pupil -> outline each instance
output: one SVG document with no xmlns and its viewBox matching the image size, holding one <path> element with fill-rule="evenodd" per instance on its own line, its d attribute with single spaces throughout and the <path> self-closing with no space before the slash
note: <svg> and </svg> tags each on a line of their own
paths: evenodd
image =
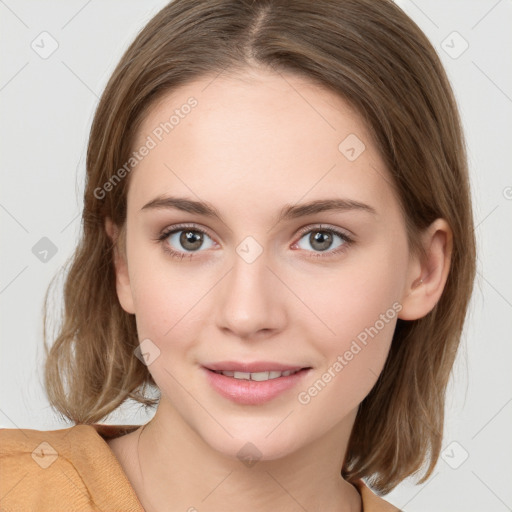
<svg viewBox="0 0 512 512">
<path fill-rule="evenodd" d="M 332 240 L 332 235 L 327 232 L 316 232 L 315 234 L 310 236 L 310 242 L 313 247 L 321 251 L 328 249 L 331 244 Z M 318 245 L 315 244 L 320 244 Z"/>
<path fill-rule="evenodd" d="M 192 250 L 200 248 L 202 244 L 202 233 L 198 232 L 190 231 L 183 231 L 180 237 L 180 244 L 187 249 Z"/>
</svg>

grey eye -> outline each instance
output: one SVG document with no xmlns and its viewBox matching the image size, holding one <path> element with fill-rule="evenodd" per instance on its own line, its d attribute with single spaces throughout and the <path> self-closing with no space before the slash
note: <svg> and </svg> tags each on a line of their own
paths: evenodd
<svg viewBox="0 0 512 512">
<path fill-rule="evenodd" d="M 196 229 L 181 229 L 170 234 L 167 239 L 174 250 L 188 252 L 186 251 L 196 252 L 201 248 L 210 248 L 213 244 L 213 242 L 209 236 L 205 233 Z M 212 242 L 210 246 L 203 247 L 206 239 L 210 240 Z"/>
<path fill-rule="evenodd" d="M 307 247 L 301 246 L 301 241 L 305 239 L 313 250 L 321 252 L 336 248 L 346 243 L 346 240 L 340 235 L 330 230 L 313 229 L 304 235 L 297 243 L 301 249 L 310 249 Z M 337 237 L 340 241 L 338 244 L 333 246 L 333 242 Z"/>
</svg>

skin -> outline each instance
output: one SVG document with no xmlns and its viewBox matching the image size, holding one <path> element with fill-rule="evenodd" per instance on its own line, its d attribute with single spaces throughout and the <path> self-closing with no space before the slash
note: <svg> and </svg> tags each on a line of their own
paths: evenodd
<svg viewBox="0 0 512 512">
<path fill-rule="evenodd" d="M 360 494 L 339 475 L 358 406 L 371 390 L 386 361 L 397 317 L 410 320 L 426 315 L 440 298 L 448 273 L 452 234 L 446 222 L 439 218 L 421 236 L 428 257 L 421 259 L 410 252 L 402 213 L 387 170 L 360 116 L 342 98 L 297 76 L 252 69 L 242 74 L 203 78 L 171 92 L 151 108 L 141 125 L 135 147 L 140 147 L 155 128 L 193 95 L 199 103 L 131 172 L 128 194 L 126 254 L 116 252 L 117 293 L 124 311 L 136 315 L 139 340 L 150 339 L 161 353 L 148 367 L 162 394 L 157 412 L 138 440 L 140 430 L 108 442 L 147 511 L 172 510 L 301 510 L 361 511 Z M 199 365 L 220 360 L 254 361 L 259 359 L 313 368 L 299 386 L 262 405 L 236 405 L 210 388 Z M 350 346 L 357 335 L 373 324 L 396 302 L 402 310 L 306 405 L 298 402 L 298 393 L 308 389 Z M 329 198 L 343 198 L 370 205 L 376 213 L 359 210 L 322 212 L 276 224 L 277 215 L 284 205 Z M 165 194 L 210 202 L 220 213 L 223 221 L 173 209 L 141 210 L 150 200 Z M 194 251 L 180 244 L 178 234 L 156 243 L 157 235 L 180 222 L 206 229 L 203 246 Z M 353 236 L 350 245 L 334 234 L 332 245 L 322 252 L 310 237 L 329 226 Z M 337 146 L 350 134 L 355 134 L 367 147 L 356 160 L 350 162 Z M 264 251 L 250 264 L 235 250 L 248 235 L 254 238 Z M 238 459 L 237 452 L 249 442 L 256 446 L 262 458 L 249 468 Z M 163 250 L 165 244 L 177 251 L 194 254 L 192 258 L 175 259 Z M 104 226 L 115 241 L 120 230 L 107 218 Z M 345 243 L 343 252 L 331 253 Z M 302 235 L 298 229 L 310 226 Z"/>
</svg>

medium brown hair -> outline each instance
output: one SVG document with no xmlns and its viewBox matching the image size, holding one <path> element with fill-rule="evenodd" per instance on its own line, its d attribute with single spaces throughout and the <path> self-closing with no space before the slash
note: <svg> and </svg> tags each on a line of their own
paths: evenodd
<svg viewBox="0 0 512 512">
<path fill-rule="evenodd" d="M 104 229 L 106 215 L 123 229 L 119 241 L 123 245 L 129 175 L 99 199 L 97 192 L 129 159 L 138 130 L 150 106 L 167 93 L 200 77 L 255 67 L 299 75 L 338 94 L 355 108 L 364 120 L 387 167 L 405 216 L 410 246 L 417 249 L 420 232 L 438 218 L 445 218 L 454 233 L 450 272 L 441 298 L 429 315 L 415 321 L 398 320 L 388 359 L 376 384 L 359 408 L 341 474 L 351 482 L 363 477 L 376 490 L 386 494 L 402 480 L 426 466 L 422 483 L 432 472 L 441 450 L 446 386 L 460 340 L 475 273 L 475 244 L 465 146 L 457 107 L 447 76 L 432 45 L 415 23 L 390 0 L 174 0 L 149 21 L 124 54 L 109 81 L 96 110 L 89 138 L 81 238 L 72 259 L 63 292 L 64 304 L 62 323 L 50 351 L 46 345 L 48 291 L 45 300 L 45 384 L 51 406 L 75 423 L 98 423 L 129 398 L 151 407 L 159 401 L 146 395 L 146 386 L 156 386 L 147 368 L 134 354 L 138 341 L 135 318 L 123 310 L 116 295 L 113 243 Z"/>
</svg>

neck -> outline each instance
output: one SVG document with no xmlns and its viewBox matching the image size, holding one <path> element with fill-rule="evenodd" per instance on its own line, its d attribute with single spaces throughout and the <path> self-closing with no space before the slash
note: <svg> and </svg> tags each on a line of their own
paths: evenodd
<svg viewBox="0 0 512 512">
<path fill-rule="evenodd" d="M 263 460 L 243 461 L 226 456 L 213 449 L 188 427 L 170 407 L 161 402 L 154 418 L 146 425 L 135 433 L 132 452 L 136 461 L 130 472 L 133 486 L 146 512 L 158 512 L 169 509 L 171 503 L 173 510 L 194 511 L 221 510 L 228 512 L 243 510 L 249 512 L 267 510 L 294 511 L 315 510 L 357 512 L 361 510 L 360 496 L 355 488 L 341 477 L 341 469 L 356 412 L 341 426 L 295 452 L 274 460 Z"/>
</svg>

